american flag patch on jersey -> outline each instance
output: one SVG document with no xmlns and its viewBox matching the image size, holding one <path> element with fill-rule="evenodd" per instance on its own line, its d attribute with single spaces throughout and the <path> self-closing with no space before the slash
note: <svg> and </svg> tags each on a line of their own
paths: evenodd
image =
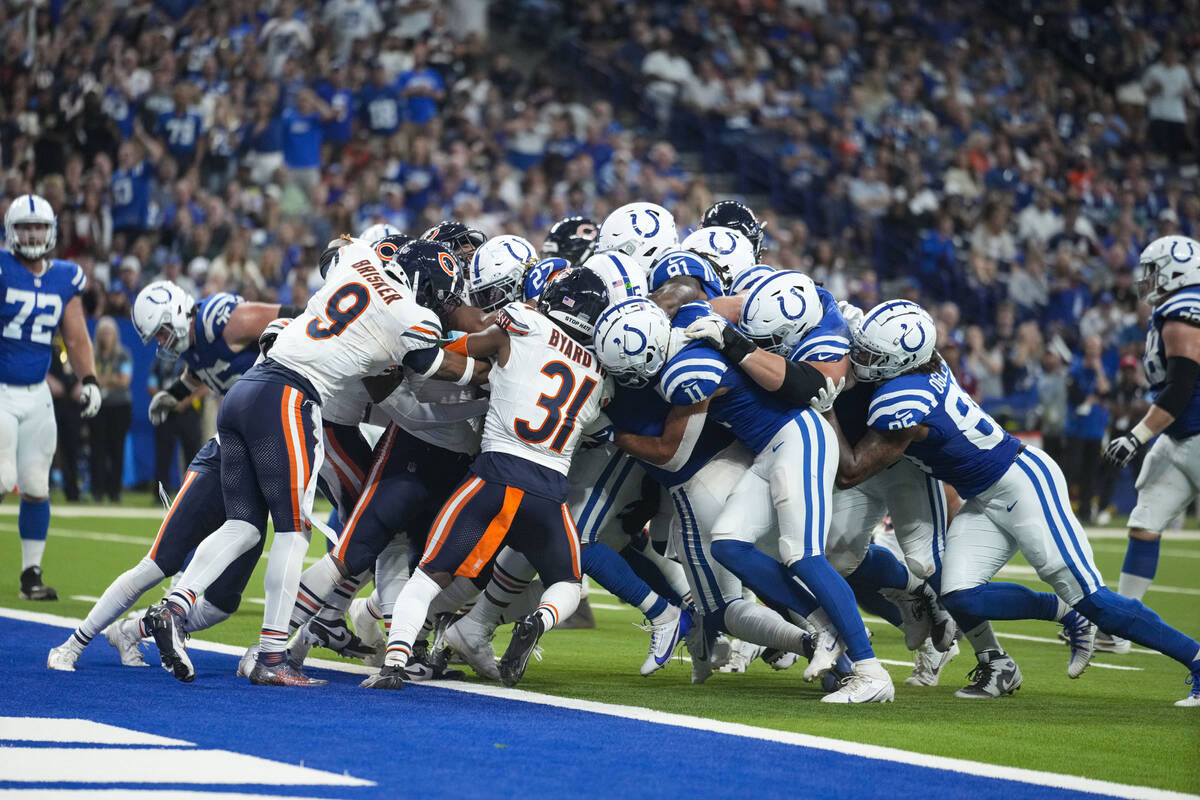
<svg viewBox="0 0 1200 800">
<path fill-rule="evenodd" d="M 572 298 L 568 297 L 563 297 L 562 302 L 565 306 L 569 308 L 573 308 L 576 303 Z"/>
</svg>

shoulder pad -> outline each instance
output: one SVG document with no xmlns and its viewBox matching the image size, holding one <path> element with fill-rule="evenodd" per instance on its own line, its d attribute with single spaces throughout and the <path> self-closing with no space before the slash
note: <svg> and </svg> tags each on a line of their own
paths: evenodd
<svg viewBox="0 0 1200 800">
<path fill-rule="evenodd" d="M 1181 289 L 1165 301 L 1156 309 L 1155 314 L 1164 320 L 1178 320 L 1195 324 L 1200 324 L 1200 285 Z"/>
<path fill-rule="evenodd" d="M 712 396 L 720 386 L 729 365 L 716 350 L 705 345 L 694 345 L 684 349 L 667 364 L 660 379 L 660 393 L 671 403 L 677 405 L 691 405 L 702 401 Z"/>
<path fill-rule="evenodd" d="M 210 343 L 217 341 L 222 336 L 224 328 L 236 306 L 245 301 L 241 296 L 225 292 L 221 292 L 201 301 L 197 319 L 197 330 L 202 336 L 205 342 Z"/>
<path fill-rule="evenodd" d="M 879 430 L 893 430 L 913 427 L 923 421 L 938 405 L 938 397 L 924 375 L 907 375 L 883 383 L 876 392 L 869 406 L 867 423 L 869 427 Z"/>
<path fill-rule="evenodd" d="M 497 314 L 496 323 L 511 335 L 529 335 L 535 333 L 536 325 L 534 318 L 537 313 L 522 303 L 510 302 Z"/>
</svg>

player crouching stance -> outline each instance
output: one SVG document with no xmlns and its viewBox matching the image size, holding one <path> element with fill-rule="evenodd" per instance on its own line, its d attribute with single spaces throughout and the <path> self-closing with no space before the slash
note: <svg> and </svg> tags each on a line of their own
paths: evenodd
<svg viewBox="0 0 1200 800">
<path fill-rule="evenodd" d="M 1036 447 L 1024 446 L 994 422 L 963 391 L 934 350 L 936 331 L 931 317 L 913 302 L 890 301 L 873 308 L 854 329 L 851 360 L 857 380 L 880 382 L 870 405 L 867 434 L 854 448 L 842 448 L 838 486 L 854 486 L 905 455 L 954 488 L 965 501 L 949 528 L 943 562 L 942 599 L 976 650 L 979 664 L 972 674 L 976 681 L 956 696 L 982 698 L 1011 694 L 1022 682 L 1015 662 L 999 647 L 987 621 L 997 619 L 1041 619 L 1061 622 L 1071 646 L 1068 677 L 1079 678 L 1093 655 L 1096 626 L 1170 656 L 1189 668 L 1193 685 L 1200 680 L 1200 643 L 1167 625 L 1146 605 L 1106 589 L 1095 565 L 1088 540 L 1069 506 L 1066 482 L 1059 466 Z M 1054 588 L 1054 593 L 1038 592 L 1019 584 L 991 582 L 992 577 L 1019 549 L 1042 578 Z"/>
<path fill-rule="evenodd" d="M 506 305 L 492 328 L 460 339 L 451 347 L 469 358 L 492 358 L 490 406 L 485 421 L 481 453 L 472 466 L 472 473 L 447 501 L 432 526 L 422 561 L 395 601 L 384 668 L 361 683 L 364 688 L 401 689 L 414 642 L 434 599 L 458 577 L 475 580 L 505 544 L 522 553 L 538 571 L 546 588 L 536 609 L 516 623 L 511 642 L 499 665 L 499 676 L 507 687 L 518 684 L 540 636 L 576 611 L 580 596 L 580 561 L 578 535 L 565 501 L 569 487 L 567 473 L 582 430 L 598 416 L 606 392 L 606 377 L 590 347 L 595 323 L 609 302 L 602 279 L 587 270 L 564 270 L 549 283 L 535 311 L 518 302 Z"/>
</svg>

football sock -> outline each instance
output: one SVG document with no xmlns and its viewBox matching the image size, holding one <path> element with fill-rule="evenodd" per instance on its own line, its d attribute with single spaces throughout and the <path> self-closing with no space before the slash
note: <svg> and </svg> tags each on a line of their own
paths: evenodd
<svg viewBox="0 0 1200 800">
<path fill-rule="evenodd" d="M 620 558 L 625 561 L 636 576 L 642 581 L 647 584 L 650 590 L 662 596 L 672 603 L 679 604 L 680 596 L 660 567 L 658 562 L 648 557 L 645 552 L 631 546 L 622 549 L 619 554 Z"/>
<path fill-rule="evenodd" d="M 846 579 L 847 583 L 873 589 L 888 588 L 907 590 L 909 583 L 909 572 L 906 566 L 898 560 L 892 552 L 880 546 L 872 544 L 859 566 Z"/>
<path fill-rule="evenodd" d="M 690 587 L 683 566 L 678 562 L 661 554 L 651 545 L 637 551 L 656 566 L 669 585 L 675 595 L 682 599 L 682 604 L 686 605 L 691 602 Z"/>
<path fill-rule="evenodd" d="M 541 601 L 535 612 L 540 617 L 542 622 L 543 632 L 550 630 L 562 620 L 570 617 L 578 607 L 580 596 L 579 584 L 574 582 L 560 581 L 547 586 L 542 594 Z"/>
<path fill-rule="evenodd" d="M 972 628 L 964 628 L 965 632 L 964 636 L 971 645 L 976 654 L 989 650 L 1004 652 L 997 639 L 990 622 L 981 619 Z M 956 621 L 961 627 L 963 623 L 955 616 Z"/>
<path fill-rule="evenodd" d="M 858 604 L 866 611 L 882 618 L 892 625 L 898 628 L 902 626 L 902 615 L 900 609 L 893 601 L 882 595 L 879 591 L 865 590 L 857 584 L 852 575 L 846 579 L 854 592 Z"/>
<path fill-rule="evenodd" d="M 412 651 L 412 645 L 426 618 L 430 604 L 442 592 L 442 587 L 422 569 L 417 569 L 404 585 L 394 603 L 385 659 L 385 665 L 402 667 L 406 665 Z"/>
<path fill-rule="evenodd" d="M 792 580 L 790 572 L 778 562 L 755 548 L 751 543 L 728 539 L 722 539 L 711 542 L 710 550 L 714 558 L 741 579 L 744 585 L 748 587 L 758 596 L 769 600 L 776 605 L 785 607 L 807 617 L 820 605 L 810 592 Z"/>
<path fill-rule="evenodd" d="M 804 631 L 788 622 L 776 612 L 754 601 L 739 599 L 727 605 L 724 612 L 724 630 L 734 637 L 757 644 L 787 652 L 801 653 Z"/>
<path fill-rule="evenodd" d="M 334 589 L 334 595 L 330 598 L 326 598 L 326 602 L 317 615 L 318 619 L 335 623 L 343 620 L 351 602 L 360 589 L 372 575 L 372 571 L 368 570 L 356 576 L 346 579 Z"/>
<path fill-rule="evenodd" d="M 606 544 L 597 542 L 581 547 L 580 563 L 583 572 L 619 599 L 629 605 L 647 611 L 642 606 L 644 601 L 649 600 L 651 607 L 660 599 L 658 594 L 636 573 L 628 561 Z"/>
<path fill-rule="evenodd" d="M 1130 538 L 1118 582 L 1118 594 L 1141 601 L 1155 577 L 1159 556 L 1161 540 L 1149 541 Z"/>
<path fill-rule="evenodd" d="M 322 609 L 326 598 L 333 598 L 335 590 L 347 579 L 343 571 L 344 567 L 332 555 L 326 554 L 305 570 L 299 578 L 295 604 L 291 612 L 289 622 L 289 631 L 294 631 L 304 624 Z"/>
<path fill-rule="evenodd" d="M 50 521 L 50 504 L 49 499 L 37 502 L 21 499 L 19 503 L 18 516 L 18 526 L 22 555 L 22 570 L 41 565 Z"/>
<path fill-rule="evenodd" d="M 220 609 L 205 598 L 201 598 L 193 607 L 184 621 L 184 631 L 190 634 L 213 627 L 229 618 L 231 613 Z"/>
<path fill-rule="evenodd" d="M 377 587 L 367 599 L 366 607 L 369 613 L 377 620 L 383 621 L 384 615 L 381 606 L 379 593 Z"/>
<path fill-rule="evenodd" d="M 309 546 L 310 532 L 288 531 L 276 531 L 269 553 L 264 580 L 265 604 L 262 627 L 260 633 L 260 653 L 281 652 L 285 649 L 288 637 L 289 622 L 296 600 L 304 558 Z"/>
<path fill-rule="evenodd" d="M 954 591 L 942 597 L 942 601 L 947 610 L 957 619 L 960 613 L 977 619 L 1004 620 L 1037 619 L 1059 621 L 1070 609 L 1055 593 L 1038 592 L 1019 584 L 998 582 L 984 584 L 966 589 Z"/>
<path fill-rule="evenodd" d="M 167 600 L 173 611 L 185 617 L 198 597 L 239 557 L 257 544 L 262 534 L 255 526 L 245 521 L 230 519 L 203 540 L 193 552 L 190 562 L 178 579 L 172 592 L 168 595 Z"/>
<path fill-rule="evenodd" d="M 479 593 L 479 589 L 475 585 L 471 579 L 463 577 L 455 577 L 449 586 L 444 589 L 431 603 L 426 617 L 431 620 L 436 615 L 457 611 L 465 605 L 470 604 Z"/>
<path fill-rule="evenodd" d="M 482 596 L 469 614 L 472 620 L 484 625 L 489 632 L 495 629 L 512 603 L 520 598 L 536 575 L 536 570 L 521 553 L 506 546 L 500 553 L 495 563 L 492 577 L 486 587 Z"/>
<path fill-rule="evenodd" d="M 147 591 L 159 583 L 166 576 L 154 561 L 147 557 L 140 560 L 135 566 L 118 576 L 104 592 L 80 625 L 75 631 L 72 638 L 82 648 L 103 630 L 118 619 Z"/>
<path fill-rule="evenodd" d="M 1075 609 L 1106 632 L 1120 636 L 1169 656 L 1193 670 L 1200 646 L 1196 640 L 1167 625 L 1155 612 L 1139 601 L 1113 592 L 1106 587 L 1102 587 L 1076 604 Z"/>
<path fill-rule="evenodd" d="M 852 591 L 846 582 L 829 563 L 824 555 L 819 553 L 793 562 L 790 566 L 791 571 L 805 584 L 817 599 L 846 643 L 846 653 L 852 662 L 875 657 Z"/>
</svg>

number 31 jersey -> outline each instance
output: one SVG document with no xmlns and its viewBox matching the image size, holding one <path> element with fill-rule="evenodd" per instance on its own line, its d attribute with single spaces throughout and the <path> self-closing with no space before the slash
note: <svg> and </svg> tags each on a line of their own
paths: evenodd
<svg viewBox="0 0 1200 800">
<path fill-rule="evenodd" d="M 924 470 L 953 487 L 965 500 L 974 497 L 1000 479 L 1009 468 L 1020 451 L 1022 443 L 997 425 L 957 384 L 947 366 L 943 364 L 940 371 L 930 374 L 909 373 L 881 383 L 870 403 L 867 422 L 868 427 L 883 431 L 905 429 L 924 423 L 930 429 L 927 439 L 909 444 L 905 455 Z"/>
<path fill-rule="evenodd" d="M 51 259 L 43 275 L 35 276 L 7 250 L 0 249 L 0 384 L 23 385 L 38 384 L 45 380 L 51 357 L 53 334 L 58 327 L 67 303 L 83 290 L 86 279 L 81 268 L 73 262 Z"/>
<path fill-rule="evenodd" d="M 307 378 L 320 395 L 322 402 L 366 376 L 377 375 L 402 363 L 413 365 L 411 354 L 437 347 L 442 331 L 437 316 L 416 303 L 407 287 L 385 274 L 381 261 L 370 246 L 356 240 L 340 249 L 328 273 L 325 284 L 309 301 L 304 312 L 280 332 L 269 358 Z"/>
<path fill-rule="evenodd" d="M 484 453 L 502 453 L 519 457 L 566 475 L 582 430 L 598 416 L 601 407 L 611 395 L 611 389 L 595 355 L 572 339 L 542 314 L 520 303 L 509 303 L 499 314 L 496 323 L 509 332 L 509 357 L 504 365 L 494 364 L 489 375 L 491 394 L 481 448 Z"/>
</svg>

